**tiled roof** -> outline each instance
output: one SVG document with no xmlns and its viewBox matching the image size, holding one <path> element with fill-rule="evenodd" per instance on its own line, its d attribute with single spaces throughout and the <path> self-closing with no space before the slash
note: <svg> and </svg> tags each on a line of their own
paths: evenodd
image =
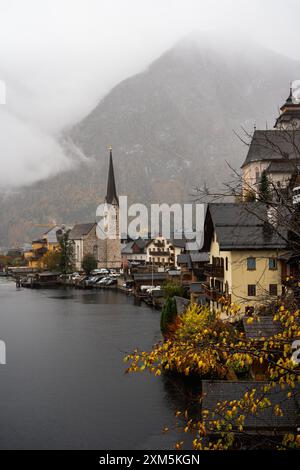
<svg viewBox="0 0 300 470">
<path fill-rule="evenodd" d="M 197 294 L 199 293 L 203 293 L 203 288 L 202 283 L 198 282 L 192 282 L 194 283 L 190 283 L 190 292 L 193 293 Z"/>
<path fill-rule="evenodd" d="M 245 381 L 208 381 L 204 380 L 202 383 L 202 389 L 203 399 L 202 404 L 203 410 L 207 410 L 214 412 L 219 402 L 237 400 L 241 399 L 247 391 L 256 389 L 256 393 L 255 397 L 259 398 L 265 395 L 271 400 L 272 406 L 260 412 L 256 415 L 250 414 L 246 414 L 244 430 L 275 430 L 282 433 L 285 430 L 296 430 L 300 423 L 299 409 L 300 403 L 300 398 L 299 396 L 300 388 L 299 384 L 292 390 L 292 398 L 287 399 L 288 388 L 281 390 L 278 385 L 267 394 L 264 394 L 263 389 L 267 382 Z M 279 404 L 283 412 L 283 416 L 277 416 L 274 414 L 273 407 L 275 404 Z"/>
<path fill-rule="evenodd" d="M 69 238 L 73 240 L 80 239 L 85 235 L 87 235 L 93 228 L 96 224 L 95 222 L 92 223 L 76 224 L 72 229 L 69 235 Z"/>
<path fill-rule="evenodd" d="M 152 279 L 155 280 L 162 280 L 162 281 L 166 279 L 166 273 L 160 273 L 154 272 L 156 273 L 139 273 L 133 274 L 133 277 L 135 281 L 151 281 Z"/>
<path fill-rule="evenodd" d="M 253 322 L 249 324 L 247 323 L 248 317 L 243 317 L 243 324 L 245 332 L 247 338 L 257 339 L 262 338 L 268 338 L 277 334 L 281 332 L 282 330 L 281 324 L 278 322 L 274 322 L 272 316 L 259 316 L 261 317 L 254 318 Z"/>
<path fill-rule="evenodd" d="M 133 249 L 132 249 L 134 242 L 135 241 L 131 241 L 129 242 L 122 248 L 121 252 L 123 255 L 127 254 L 131 254 L 133 253 Z"/>
<path fill-rule="evenodd" d="M 191 258 L 189 253 L 182 253 L 177 256 L 177 263 L 180 264 L 187 264 L 187 265 L 190 270 L 192 266 L 191 263 Z"/>
<path fill-rule="evenodd" d="M 184 313 L 184 312 L 188 306 L 190 302 L 190 300 L 182 297 L 176 296 L 174 297 L 176 304 L 177 310 L 177 314 L 181 314 Z"/>
<path fill-rule="evenodd" d="M 209 253 L 207 252 L 201 252 L 197 253 L 191 253 L 190 255 L 192 263 L 193 262 L 209 262 Z"/>
<path fill-rule="evenodd" d="M 217 234 L 217 240 L 222 250 L 265 249 L 282 249 L 286 248 L 286 241 L 287 235 L 281 227 L 274 231 L 271 225 L 267 223 L 268 218 L 266 208 L 258 205 L 257 203 L 238 204 L 232 203 L 215 203 L 209 205 L 206 218 L 206 224 L 210 214 L 212 223 Z M 210 240 L 207 240 L 207 233 L 205 233 L 205 241 L 204 246 L 207 248 L 210 244 Z M 277 232 L 281 230 L 281 235 Z"/>
<path fill-rule="evenodd" d="M 242 167 L 252 162 L 267 160 L 276 160 L 285 158 L 290 159 L 299 159 L 299 152 L 295 149 L 300 147 L 300 130 L 286 131 L 288 130 L 256 130 L 253 135 L 253 136 L 245 162 L 243 163 Z"/>
</svg>

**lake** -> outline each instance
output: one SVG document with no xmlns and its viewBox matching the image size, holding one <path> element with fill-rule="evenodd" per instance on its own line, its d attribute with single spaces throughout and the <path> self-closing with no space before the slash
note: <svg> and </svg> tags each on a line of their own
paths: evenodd
<svg viewBox="0 0 300 470">
<path fill-rule="evenodd" d="M 160 313 L 143 304 L 135 306 L 134 299 L 114 290 L 79 290 L 69 289 L 43 290 L 17 289 L 12 281 L 0 279 L 0 339 L 6 342 L 6 365 L 0 365 L 0 449 L 172 449 L 178 437 L 175 433 L 165 434 L 161 431 L 165 425 L 173 426 L 176 407 L 172 385 L 163 377 L 155 377 L 147 373 L 125 374 L 126 365 L 123 361 L 123 356 L 137 347 L 148 350 L 160 337 Z"/>
</svg>

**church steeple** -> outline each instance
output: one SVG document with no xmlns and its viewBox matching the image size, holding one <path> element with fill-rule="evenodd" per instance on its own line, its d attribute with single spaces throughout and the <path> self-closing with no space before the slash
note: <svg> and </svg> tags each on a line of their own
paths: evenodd
<svg viewBox="0 0 300 470">
<path fill-rule="evenodd" d="M 290 92 L 288 98 L 287 98 L 285 103 L 284 103 L 280 109 L 281 109 L 282 112 L 286 107 L 287 107 L 291 105 L 293 105 L 293 95 L 292 82 L 290 85 Z"/>
<path fill-rule="evenodd" d="M 300 128 L 300 103 L 294 100 L 293 93 L 292 82 L 290 85 L 290 92 L 288 97 L 285 103 L 281 106 L 280 110 L 280 114 L 276 121 L 275 125 L 275 129 L 284 130 L 294 130 Z"/>
<path fill-rule="evenodd" d="M 117 204 L 118 206 L 118 196 L 117 196 L 115 180 L 113 163 L 112 154 L 112 148 L 110 145 L 109 149 L 110 153 L 109 158 L 109 168 L 107 186 L 107 191 L 105 199 L 105 202 L 109 204 Z"/>
</svg>

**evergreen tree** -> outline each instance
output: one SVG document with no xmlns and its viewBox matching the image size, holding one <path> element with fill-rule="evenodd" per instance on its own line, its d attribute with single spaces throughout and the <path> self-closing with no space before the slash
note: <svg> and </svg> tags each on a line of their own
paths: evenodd
<svg viewBox="0 0 300 470">
<path fill-rule="evenodd" d="M 67 231 L 61 236 L 59 241 L 60 247 L 60 271 L 64 274 L 71 273 L 74 269 L 74 245 L 73 241 L 69 239 L 69 232 L 71 231 Z"/>
<path fill-rule="evenodd" d="M 176 302 L 174 298 L 169 296 L 170 297 L 167 297 L 164 305 L 162 310 L 161 319 L 161 330 L 164 335 L 168 332 L 168 328 L 174 321 L 177 315 L 177 311 Z"/>
<path fill-rule="evenodd" d="M 262 173 L 261 178 L 259 185 L 258 191 L 259 195 L 259 200 L 262 202 L 266 202 L 270 200 L 270 185 L 265 169 Z"/>
<path fill-rule="evenodd" d="M 97 268 L 97 261 L 93 255 L 89 253 L 85 255 L 82 262 L 82 267 L 86 274 L 89 275 L 91 272 L 92 271 Z"/>
</svg>

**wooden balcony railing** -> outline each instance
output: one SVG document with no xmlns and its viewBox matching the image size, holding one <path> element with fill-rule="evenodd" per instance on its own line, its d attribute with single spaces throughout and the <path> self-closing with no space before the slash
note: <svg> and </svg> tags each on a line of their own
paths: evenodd
<svg viewBox="0 0 300 470">
<path fill-rule="evenodd" d="M 224 266 L 220 266 L 212 264 L 206 264 L 204 270 L 205 274 L 210 277 L 223 278 L 224 276 Z"/>
<path fill-rule="evenodd" d="M 149 250 L 149 254 L 150 256 L 163 257 L 168 257 L 170 255 L 169 251 L 163 251 L 153 250 Z"/>
</svg>

